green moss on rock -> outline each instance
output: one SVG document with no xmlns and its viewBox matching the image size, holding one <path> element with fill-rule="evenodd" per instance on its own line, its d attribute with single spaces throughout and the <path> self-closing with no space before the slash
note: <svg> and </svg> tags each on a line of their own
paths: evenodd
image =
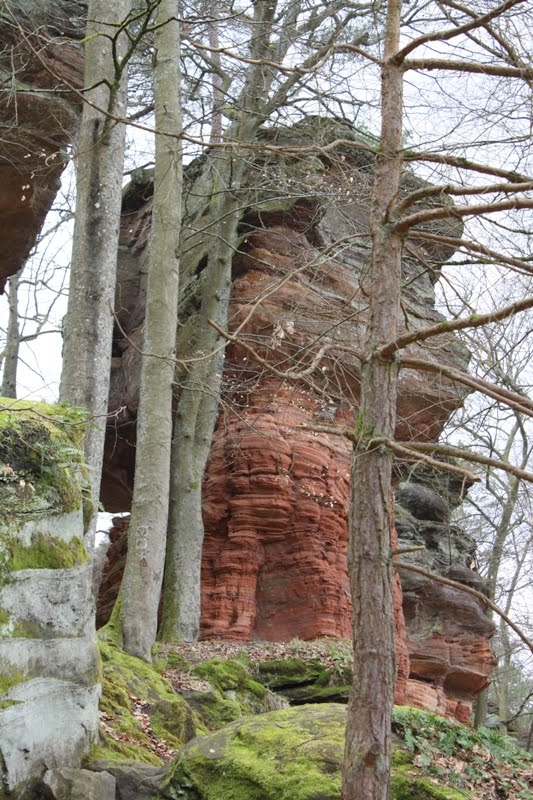
<svg viewBox="0 0 533 800">
<path fill-rule="evenodd" d="M 195 740 L 184 748 L 169 774 L 168 783 L 176 794 L 190 800 L 255 800 L 259 798 L 263 800 L 338 800 L 340 796 L 340 771 L 344 734 L 344 707 L 331 705 L 321 707 L 310 714 L 301 709 L 288 709 L 238 721 L 211 735 Z"/>
<path fill-rule="evenodd" d="M 460 792 L 448 786 L 442 786 L 437 780 L 427 777 L 420 777 L 419 773 L 412 767 L 403 767 L 394 769 L 391 778 L 391 785 L 390 792 L 391 800 L 464 800 L 471 795 L 462 791 Z"/>
<path fill-rule="evenodd" d="M 192 675 L 208 682 L 212 688 L 207 691 L 188 691 L 186 695 L 187 701 L 198 713 L 209 731 L 216 730 L 244 715 L 251 714 L 260 714 L 271 709 L 271 694 L 265 687 L 250 676 L 249 668 L 239 659 L 231 659 L 213 658 L 200 664 L 193 668 Z"/>
<path fill-rule="evenodd" d="M 299 658 L 291 658 L 289 659 L 274 659 L 259 663 L 257 667 L 259 679 L 269 687 L 275 689 L 301 685 L 305 683 L 320 683 L 320 685 L 326 685 L 330 679 L 328 673 L 317 659 L 305 661 Z"/>
<path fill-rule="evenodd" d="M 5 694 L 10 689 L 14 686 L 25 681 L 26 679 L 25 675 L 19 671 L 9 670 L 3 669 L 0 675 L 0 696 Z"/>
<path fill-rule="evenodd" d="M 318 658 L 313 658 L 309 660 L 294 657 L 289 659 L 274 659 L 259 663 L 256 668 L 258 680 L 287 699 L 291 705 L 301 705 L 309 703 L 336 702 L 347 702 L 351 687 L 352 672 L 350 666 L 346 666 L 344 659 L 333 669 L 325 668 Z"/>
<path fill-rule="evenodd" d="M 25 569 L 59 569 L 70 568 L 81 565 L 90 559 L 82 539 L 76 536 L 68 541 L 39 532 L 32 537 L 31 545 L 27 547 L 23 546 L 20 542 L 14 539 L 7 542 L 7 548 L 9 555 L 6 567 L 10 571 L 17 571 Z"/>
<path fill-rule="evenodd" d="M 248 693 L 259 699 L 264 698 L 268 693 L 266 687 L 252 679 L 246 666 L 240 660 L 215 658 L 198 665 L 192 670 L 192 674 L 208 681 L 221 692 L 233 691 L 239 693 Z"/>
<path fill-rule="evenodd" d="M 287 800 L 340 800 L 346 714 L 346 707 L 337 703 L 297 707 L 241 719 L 210 735 L 192 741 L 182 749 L 169 772 L 165 789 L 172 795 L 189 800 Z M 390 800 L 458 800 L 472 797 L 468 793 L 459 791 L 444 784 L 436 778 L 413 766 L 412 755 L 401 748 L 394 753 Z"/>
<path fill-rule="evenodd" d="M 184 699 L 174 691 L 168 681 L 159 674 L 155 668 L 141 660 L 127 654 L 108 642 L 100 642 L 102 661 L 102 695 L 100 706 L 105 724 L 102 729 L 102 741 L 91 753 L 90 761 L 104 758 L 119 761 L 130 759 L 160 766 L 162 762 L 155 752 L 154 741 L 160 739 L 169 748 L 177 749 L 197 734 L 197 727 L 195 715 Z"/>
<path fill-rule="evenodd" d="M 79 409 L 43 403 L 29 403 L 0 397 L 0 521 L 8 522 L 19 515 L 27 517 L 47 513 L 63 513 L 81 508 L 83 496 L 88 494 L 88 474 L 83 455 L 83 440 L 85 428 L 86 413 Z"/>
<path fill-rule="evenodd" d="M 236 700 L 226 698 L 222 693 L 215 689 L 209 689 L 201 691 L 187 691 L 185 694 L 187 702 L 191 708 L 195 711 L 204 724 L 207 731 L 215 731 L 234 721 L 239 719 L 243 714 L 242 708 Z"/>
</svg>

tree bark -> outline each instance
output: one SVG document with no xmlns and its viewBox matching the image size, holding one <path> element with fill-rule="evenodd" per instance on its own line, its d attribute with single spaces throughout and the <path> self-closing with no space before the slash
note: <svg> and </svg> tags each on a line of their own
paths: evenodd
<svg viewBox="0 0 533 800">
<path fill-rule="evenodd" d="M 400 317 L 401 242 L 389 212 L 397 196 L 402 166 L 402 67 L 393 61 L 399 45 L 401 0 L 389 0 L 382 67 L 382 113 L 381 146 L 377 158 L 371 213 L 372 252 L 370 298 L 365 360 L 362 371 L 361 406 L 358 428 L 361 442 L 354 447 L 352 471 L 352 494 L 350 516 L 349 563 L 353 610 L 354 675 L 348 710 L 342 793 L 343 800 L 387 800 L 389 789 L 391 746 L 391 723 L 395 678 L 395 636 L 390 547 L 392 492 L 392 452 L 385 446 L 367 447 L 368 437 L 374 435 L 393 437 L 395 427 L 398 362 L 394 354 L 385 358 L 378 357 L 379 350 L 397 337 Z"/>
<path fill-rule="evenodd" d="M 126 86 L 124 66 L 121 62 L 126 52 L 127 39 L 118 27 L 128 18 L 132 0 L 91 0 L 89 6 L 85 48 L 84 106 L 76 156 L 77 162 L 76 206 L 69 297 L 64 333 L 63 366 L 60 389 L 60 401 L 88 409 L 92 419 L 86 433 L 85 454 L 90 470 L 95 511 L 98 504 L 109 388 L 115 285 L 123 170 L 125 133 L 124 125 L 114 122 L 110 115 L 125 116 Z M 95 513 L 88 534 L 88 545 L 93 546 Z"/>
<path fill-rule="evenodd" d="M 131 520 L 128 537 L 128 554 L 123 582 L 122 621 L 123 642 L 125 651 L 149 661 L 157 633 L 158 609 L 164 569 L 169 501 L 170 463 L 172 432 L 172 407 L 175 347 L 178 310 L 179 264 L 179 240 L 181 223 L 182 163 L 181 140 L 159 134 L 156 138 L 154 191 L 148 284 L 143 349 L 146 354 L 142 363 L 140 395 L 137 431 L 136 467 Z M 177 0 L 161 0 L 157 10 L 155 44 L 154 93 L 156 130 L 180 134 L 182 125 L 180 98 L 180 50 L 179 9 Z"/>
<path fill-rule="evenodd" d="M 217 416 L 224 361 L 224 341 L 208 323 L 211 318 L 220 327 L 226 327 L 231 285 L 231 267 L 237 243 L 237 229 L 242 201 L 239 194 L 247 161 L 245 151 L 229 148 L 213 152 L 206 168 L 211 171 L 212 191 L 216 186 L 214 221 L 209 233 L 211 244 L 208 251 L 207 277 L 202 295 L 199 331 L 195 352 L 197 360 L 192 362 L 182 388 L 174 429 L 171 475 L 171 497 L 163 605 L 163 615 L 160 637 L 165 640 L 177 639 L 194 640 L 198 637 L 200 618 L 200 581 L 201 559 L 204 531 L 202 516 L 202 481 Z M 270 1 L 255 5 L 255 28 L 249 50 L 256 61 L 249 69 L 244 86 L 236 106 L 239 115 L 227 132 L 227 140 L 251 143 L 264 118 L 269 86 L 273 76 L 260 61 L 267 56 L 276 4 Z"/>
<path fill-rule="evenodd" d="M 8 306 L 9 313 L 8 320 L 6 345 L 4 353 L 2 383 L 0 391 L 1 396 L 11 398 L 16 398 L 17 394 L 17 371 L 20 341 L 18 302 L 18 290 L 21 271 L 20 271 L 8 279 L 8 291 L 9 295 Z"/>
</svg>

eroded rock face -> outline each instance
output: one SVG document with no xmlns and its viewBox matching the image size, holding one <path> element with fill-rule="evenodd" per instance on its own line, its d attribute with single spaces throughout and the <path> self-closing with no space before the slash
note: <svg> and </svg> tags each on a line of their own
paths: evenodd
<svg viewBox="0 0 533 800">
<path fill-rule="evenodd" d="M 354 148 L 346 147 L 333 158 L 310 156 L 279 161 L 269 157 L 250 168 L 247 193 L 243 192 L 242 240 L 235 256 L 229 327 L 263 359 L 258 361 L 236 342 L 227 347 L 221 412 L 204 481 L 205 538 L 202 571 L 202 635 L 232 639 L 287 639 L 350 636 L 350 604 L 346 562 L 347 518 L 351 449 L 346 439 L 319 428 L 356 426 L 360 377 L 359 356 L 366 328 L 369 200 L 373 171 L 372 155 L 357 149 L 362 137 L 345 126 L 341 138 L 354 138 Z M 116 335 L 110 409 L 124 407 L 118 424 L 109 430 L 103 501 L 109 510 L 127 510 L 131 491 L 140 362 L 135 346 L 141 344 L 151 196 L 150 176 L 140 175 L 125 194 L 117 300 L 120 322 L 130 341 Z M 417 687 L 428 684 L 434 693 L 421 698 L 408 686 L 409 658 L 426 651 L 410 641 L 435 641 L 423 614 L 408 612 L 406 641 L 398 585 L 396 591 L 399 675 L 397 697 L 461 716 L 459 702 L 469 703 L 490 670 L 487 641 L 491 626 L 480 624 L 483 609 L 475 602 L 469 615 L 462 597 L 438 609 L 443 617 L 464 607 L 459 623 L 442 623 L 442 665 L 434 675 L 410 670 Z M 463 402 L 457 385 L 406 369 L 399 378 L 397 439 L 435 441 L 451 411 Z M 190 192 L 185 199 L 184 238 L 189 244 L 182 266 L 181 328 L 178 337 L 178 357 L 193 354 L 199 294 L 205 275 L 205 229 L 209 227 L 209 208 L 198 207 L 202 165 L 189 167 Z M 403 310 L 405 326 L 409 329 L 435 323 L 441 318 L 434 308 L 434 286 L 440 264 L 452 254 L 448 247 L 413 238 L 405 245 Z M 464 368 L 467 355 L 452 335 L 443 335 L 428 348 L 413 347 L 410 354 Z M 284 135 L 294 144 L 340 135 L 329 121 L 314 120 Z M 482 654 L 481 667 L 461 651 L 469 635 Z M 459 682 L 454 664 L 466 674 L 478 670 L 480 676 Z M 447 526 L 449 513 L 446 501 L 440 503 L 440 525 Z M 403 192 L 421 185 L 412 175 L 405 175 Z M 462 553 L 454 565 L 466 570 L 469 553 Z M 424 605 L 423 592 L 409 589 Z M 425 511 L 420 511 L 417 524 L 423 525 Z M 266 362 L 275 368 L 277 376 L 264 367 Z M 429 600 L 427 619 L 433 614 Z"/>
<path fill-rule="evenodd" d="M 0 113 L 2 120 L 2 134 L 0 142 L 0 293 L 4 288 L 7 278 L 19 270 L 28 256 L 57 192 L 61 174 L 66 164 L 65 149 L 72 142 L 77 126 L 82 103 L 74 92 L 82 87 L 83 59 L 81 47 L 77 42 L 82 37 L 85 25 L 86 3 L 61 0 L 11 0 L 0 12 L 0 73 L 2 89 L 0 93 Z"/>
<path fill-rule="evenodd" d="M 414 573 L 402 571 L 403 608 L 408 634 L 407 640 L 410 664 L 410 679 L 407 686 L 406 701 L 410 704 L 450 714 L 464 722 L 470 718 L 472 697 L 488 685 L 495 659 L 488 643 L 493 630 L 479 602 L 472 596 Z M 421 483 L 401 484 L 396 496 L 396 526 L 401 547 L 425 546 L 425 550 L 404 556 L 403 560 L 483 592 L 486 584 L 475 570 L 475 542 L 463 531 L 450 523 L 450 510 L 460 501 L 459 481 L 419 470 L 418 477 Z"/>
</svg>

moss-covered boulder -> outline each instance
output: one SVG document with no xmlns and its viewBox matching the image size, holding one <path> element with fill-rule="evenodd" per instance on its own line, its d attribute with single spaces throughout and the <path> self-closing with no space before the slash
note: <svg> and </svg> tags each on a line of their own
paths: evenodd
<svg viewBox="0 0 533 800">
<path fill-rule="evenodd" d="M 180 694 L 176 693 L 170 684 L 154 666 L 127 654 L 109 642 L 99 642 L 102 659 L 102 695 L 100 703 L 101 718 L 100 741 L 91 752 L 89 762 L 103 759 L 115 762 L 131 760 L 154 765 L 160 765 L 167 761 L 177 749 L 194 737 L 207 731 L 200 717 Z"/>
<path fill-rule="evenodd" d="M 311 703 L 347 702 L 351 687 L 352 674 L 351 665 L 343 662 L 338 664 L 335 669 L 325 666 L 318 658 L 306 659 L 294 657 L 286 659 L 272 659 L 256 664 L 257 680 L 288 700 L 291 705 L 299 705 Z"/>
<path fill-rule="evenodd" d="M 0 399 L 0 785 L 22 797 L 26 788 L 48 768 L 59 766 L 77 766 L 97 735 L 99 684 L 99 661 L 96 647 L 91 563 L 84 545 L 84 498 L 88 493 L 87 470 L 83 461 L 84 413 L 64 407 Z"/>
<path fill-rule="evenodd" d="M 84 411 L 64 406 L 0 398 L 0 523 L 23 515 L 62 514 L 78 510 L 90 495 L 87 470 L 84 464 L 83 441 L 86 415 Z"/>
<path fill-rule="evenodd" d="M 191 741 L 179 754 L 166 779 L 166 790 L 185 800 L 308 800 L 340 800 L 341 774 L 346 716 L 346 707 L 337 703 L 303 706 L 271 712 L 257 717 L 243 718 L 210 735 Z M 402 750 L 393 771 L 391 800 L 462 800 L 469 795 L 442 784 L 433 776 L 424 776 L 412 763 L 412 755 Z"/>
<path fill-rule="evenodd" d="M 249 666 L 236 659 L 214 658 L 203 662 L 192 669 L 193 675 L 209 683 L 211 689 L 203 692 L 195 690 L 186 694 L 188 702 L 199 711 L 209 730 L 215 730 L 232 721 L 246 714 L 258 714 L 278 708 L 283 705 L 283 701 L 274 695 L 263 685 L 250 676 Z"/>
</svg>

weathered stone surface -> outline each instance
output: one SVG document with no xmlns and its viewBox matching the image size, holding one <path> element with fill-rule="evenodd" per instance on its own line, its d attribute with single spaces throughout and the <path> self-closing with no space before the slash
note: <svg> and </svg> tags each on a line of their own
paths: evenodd
<svg viewBox="0 0 533 800">
<path fill-rule="evenodd" d="M 51 800 L 115 800 L 115 792 L 116 784 L 115 779 L 108 771 L 96 772 L 83 769 L 63 768 L 47 771 L 43 777 L 42 786 L 45 796 Z"/>
<path fill-rule="evenodd" d="M 12 572 L 8 582 L 0 588 L 0 608 L 9 615 L 15 626 L 19 621 L 34 627 L 34 634 L 62 639 L 66 637 L 75 639 L 84 638 L 94 630 L 94 602 L 92 592 L 92 567 L 88 560 L 85 564 L 67 569 L 49 569 L 43 568 L 25 569 Z"/>
<path fill-rule="evenodd" d="M 103 760 L 90 763 L 90 770 L 107 773 L 113 776 L 116 786 L 116 800 L 146 800 L 150 798 L 157 798 L 163 800 L 168 797 L 174 800 L 171 795 L 161 789 L 167 770 L 166 766 L 161 768 L 138 763 L 120 764 L 110 761 Z"/>
<path fill-rule="evenodd" d="M 454 716 L 465 722 L 470 716 L 473 697 L 489 683 L 494 659 L 489 643 L 493 630 L 492 624 L 487 618 L 480 602 L 470 595 L 411 572 L 401 571 L 404 613 L 407 627 L 410 668 L 410 679 L 407 686 L 406 701 L 411 704 Z M 426 550 L 402 556 L 402 560 L 419 565 L 426 569 L 483 591 L 485 581 L 469 567 L 474 566 L 475 543 L 460 529 L 450 523 L 450 508 L 458 503 L 457 480 L 429 474 L 422 470 L 417 473 L 423 484 L 402 484 L 397 494 L 396 522 L 401 547 L 424 545 Z M 438 495 L 436 489 L 448 496 Z"/>
<path fill-rule="evenodd" d="M 81 758 L 96 739 L 98 731 L 99 663 L 95 637 L 92 569 L 84 543 L 83 502 L 86 472 L 80 447 L 83 435 L 79 412 L 36 403 L 30 404 L 5 399 L 0 417 L 0 785 L 20 794 L 48 768 L 59 766 L 79 766 Z"/>
<path fill-rule="evenodd" d="M 2 785 L 9 791 L 19 790 L 42 775 L 47 768 L 69 765 L 79 766 L 81 758 L 97 737 L 97 706 L 100 689 L 98 685 L 87 688 L 61 680 L 48 678 L 24 681 L 12 687 L 0 696 L 3 706 L 0 716 L 0 751 L 2 758 Z"/>
</svg>

